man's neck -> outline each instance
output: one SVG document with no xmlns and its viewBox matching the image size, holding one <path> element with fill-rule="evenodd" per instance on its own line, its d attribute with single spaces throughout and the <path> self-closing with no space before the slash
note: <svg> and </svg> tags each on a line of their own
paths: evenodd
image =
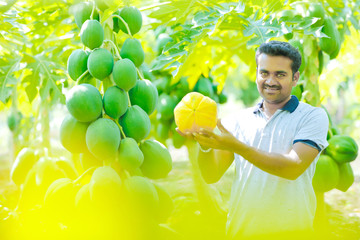
<svg viewBox="0 0 360 240">
<path fill-rule="evenodd" d="M 269 118 L 279 109 L 283 108 L 287 102 L 291 99 L 291 96 L 290 96 L 285 100 L 283 101 L 278 103 L 274 103 L 268 102 L 264 100 L 262 108 L 268 118 Z"/>
</svg>

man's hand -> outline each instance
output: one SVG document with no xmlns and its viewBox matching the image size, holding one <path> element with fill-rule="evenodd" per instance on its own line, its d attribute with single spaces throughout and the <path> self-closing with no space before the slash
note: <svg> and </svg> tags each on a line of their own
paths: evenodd
<svg viewBox="0 0 360 240">
<path fill-rule="evenodd" d="M 204 148 L 211 148 L 225 150 L 230 150 L 230 147 L 232 143 L 237 140 L 222 124 L 220 118 L 217 123 L 217 126 L 220 131 L 220 134 L 217 134 L 208 130 L 204 129 L 202 129 L 198 132 L 192 132 L 194 133 L 186 132 L 188 133 L 183 133 L 177 129 L 176 129 L 179 134 L 189 139 L 195 140 L 196 141 Z"/>
</svg>

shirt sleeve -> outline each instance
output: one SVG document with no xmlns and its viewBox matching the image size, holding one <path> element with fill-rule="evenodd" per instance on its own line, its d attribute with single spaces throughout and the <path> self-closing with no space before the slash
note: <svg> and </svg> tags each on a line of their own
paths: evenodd
<svg viewBox="0 0 360 240">
<path fill-rule="evenodd" d="M 295 136 L 293 143 L 294 144 L 297 142 L 302 142 L 308 145 L 312 146 L 316 148 L 321 152 L 323 150 L 328 146 L 327 137 L 329 122 L 328 116 L 324 110 L 320 108 L 314 108 L 314 110 L 309 113 L 304 119 L 301 127 Z"/>
<path fill-rule="evenodd" d="M 225 117 L 221 119 L 221 122 L 222 124 L 225 128 L 226 129 L 236 137 L 238 134 L 238 128 L 239 124 L 238 123 L 237 116 L 236 116 L 232 114 L 230 115 Z"/>
</svg>

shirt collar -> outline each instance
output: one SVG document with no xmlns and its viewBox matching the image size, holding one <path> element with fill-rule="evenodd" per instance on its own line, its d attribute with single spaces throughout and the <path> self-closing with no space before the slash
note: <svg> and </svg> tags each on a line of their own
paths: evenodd
<svg viewBox="0 0 360 240">
<path fill-rule="evenodd" d="M 299 105 L 299 101 L 297 97 L 293 95 L 292 95 L 290 100 L 285 104 L 283 108 L 281 108 L 281 110 L 285 110 L 291 113 L 295 111 L 295 110 L 298 106 Z M 253 112 L 256 113 L 261 110 L 259 109 L 262 108 L 264 99 L 262 101 L 255 106 Z"/>
</svg>

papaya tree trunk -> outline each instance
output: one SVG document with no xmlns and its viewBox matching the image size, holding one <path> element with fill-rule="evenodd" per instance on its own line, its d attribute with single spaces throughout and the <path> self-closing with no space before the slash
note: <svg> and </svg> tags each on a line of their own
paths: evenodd
<svg viewBox="0 0 360 240">
<path fill-rule="evenodd" d="M 205 214 L 216 215 L 224 215 L 225 211 L 221 208 L 217 199 L 213 196 L 216 194 L 212 188 L 205 182 L 201 175 L 200 169 L 198 163 L 198 153 L 199 149 L 197 143 L 192 141 L 186 143 L 189 158 L 191 165 L 192 176 L 195 189 L 200 205 L 202 209 Z"/>
<path fill-rule="evenodd" d="M 325 200 L 324 193 L 322 192 L 315 192 L 317 201 L 317 205 L 314 222 L 314 228 L 316 232 L 316 234 L 322 237 L 324 237 L 324 235 L 328 230 L 328 220 L 327 216 Z"/>
<path fill-rule="evenodd" d="M 319 76 L 319 60 L 318 55 L 319 49 L 316 38 L 312 36 L 306 35 L 304 37 L 304 57 L 305 62 L 304 75 L 304 92 L 303 99 L 308 103 L 313 106 L 320 106 L 320 96 L 318 80 Z"/>
<path fill-rule="evenodd" d="M 42 143 L 42 147 L 47 148 L 49 151 L 50 149 L 50 137 L 51 139 L 50 130 L 50 104 L 49 99 L 45 98 L 47 99 L 42 99 L 40 107 L 40 117 L 41 131 Z"/>
</svg>

